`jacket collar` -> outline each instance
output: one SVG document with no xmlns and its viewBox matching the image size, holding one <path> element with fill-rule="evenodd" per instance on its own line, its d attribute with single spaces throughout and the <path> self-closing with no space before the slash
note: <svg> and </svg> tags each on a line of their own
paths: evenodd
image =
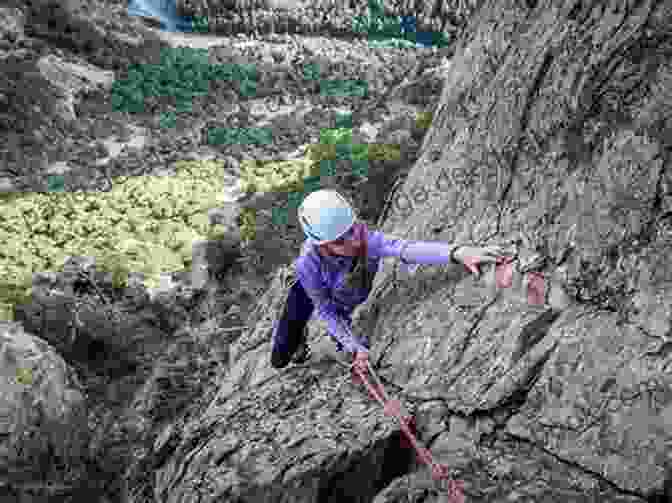
<svg viewBox="0 0 672 503">
<path fill-rule="evenodd" d="M 304 249 L 314 256 L 321 264 L 334 267 L 338 267 L 348 263 L 353 259 L 353 257 L 339 256 L 323 256 L 319 251 L 319 246 L 316 240 L 308 239 L 306 242 Z"/>
</svg>

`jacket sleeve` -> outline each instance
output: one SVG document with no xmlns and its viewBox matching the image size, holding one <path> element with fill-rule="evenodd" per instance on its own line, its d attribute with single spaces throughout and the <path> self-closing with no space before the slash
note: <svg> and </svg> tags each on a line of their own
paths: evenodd
<svg viewBox="0 0 672 503">
<path fill-rule="evenodd" d="M 393 238 L 380 232 L 372 232 L 369 239 L 371 244 L 370 251 L 379 258 L 392 257 L 398 258 L 403 262 L 407 264 L 434 265 L 442 265 L 450 263 L 459 263 L 452 258 L 452 254 L 460 245 L 447 243 L 405 240 Z"/>
<path fill-rule="evenodd" d="M 297 276 L 304 290 L 313 303 L 319 318 L 327 323 L 329 332 L 343 347 L 346 352 L 368 352 L 368 348 L 352 334 L 348 322 L 337 312 L 335 304 L 330 300 L 326 286 L 323 281 L 319 269 L 319 265 L 315 264 L 303 255 L 297 262 Z"/>
</svg>

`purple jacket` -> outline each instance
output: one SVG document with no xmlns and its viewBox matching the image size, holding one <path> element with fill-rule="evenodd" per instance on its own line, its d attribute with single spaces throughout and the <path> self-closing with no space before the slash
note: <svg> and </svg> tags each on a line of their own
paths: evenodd
<svg viewBox="0 0 672 503">
<path fill-rule="evenodd" d="M 303 245 L 301 254 L 296 261 L 297 276 L 305 292 L 312 301 L 319 318 L 327 322 L 330 335 L 343 346 L 343 350 L 350 352 L 367 352 L 366 343 L 352 334 L 350 327 L 350 316 L 356 306 L 364 302 L 370 293 L 370 289 L 348 287 L 343 284 L 344 277 L 355 259 L 351 257 L 323 257 L 319 252 L 317 244 L 311 240 L 307 240 Z M 367 230 L 368 242 L 368 267 L 372 275 L 378 271 L 381 259 L 388 257 L 396 257 L 406 264 L 440 265 L 450 263 L 452 251 L 458 246 L 437 242 L 410 241 L 391 238 L 378 231 Z"/>
</svg>

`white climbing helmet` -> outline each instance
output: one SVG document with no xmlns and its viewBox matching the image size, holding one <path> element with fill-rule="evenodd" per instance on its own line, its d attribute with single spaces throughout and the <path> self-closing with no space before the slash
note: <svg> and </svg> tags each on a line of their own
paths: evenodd
<svg viewBox="0 0 672 503">
<path fill-rule="evenodd" d="M 309 194 L 303 201 L 298 210 L 298 218 L 304 232 L 307 237 L 316 241 L 321 245 L 338 239 L 348 232 L 355 222 L 356 216 L 354 209 L 345 197 L 333 190 L 319 190 Z"/>
</svg>

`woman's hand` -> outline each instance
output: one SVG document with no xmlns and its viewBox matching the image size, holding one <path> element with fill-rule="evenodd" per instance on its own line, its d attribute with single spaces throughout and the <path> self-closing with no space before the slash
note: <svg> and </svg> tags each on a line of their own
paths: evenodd
<svg viewBox="0 0 672 503">
<path fill-rule="evenodd" d="M 354 357 L 352 366 L 354 370 L 358 370 L 365 375 L 368 370 L 368 353 L 362 352 L 357 352 Z"/>
<path fill-rule="evenodd" d="M 495 246 L 480 247 L 462 246 L 455 250 L 454 255 L 454 259 L 462 263 L 474 274 L 480 277 L 480 271 L 478 267 L 481 264 L 495 264 L 503 257 L 503 251 L 501 247 Z"/>
</svg>

